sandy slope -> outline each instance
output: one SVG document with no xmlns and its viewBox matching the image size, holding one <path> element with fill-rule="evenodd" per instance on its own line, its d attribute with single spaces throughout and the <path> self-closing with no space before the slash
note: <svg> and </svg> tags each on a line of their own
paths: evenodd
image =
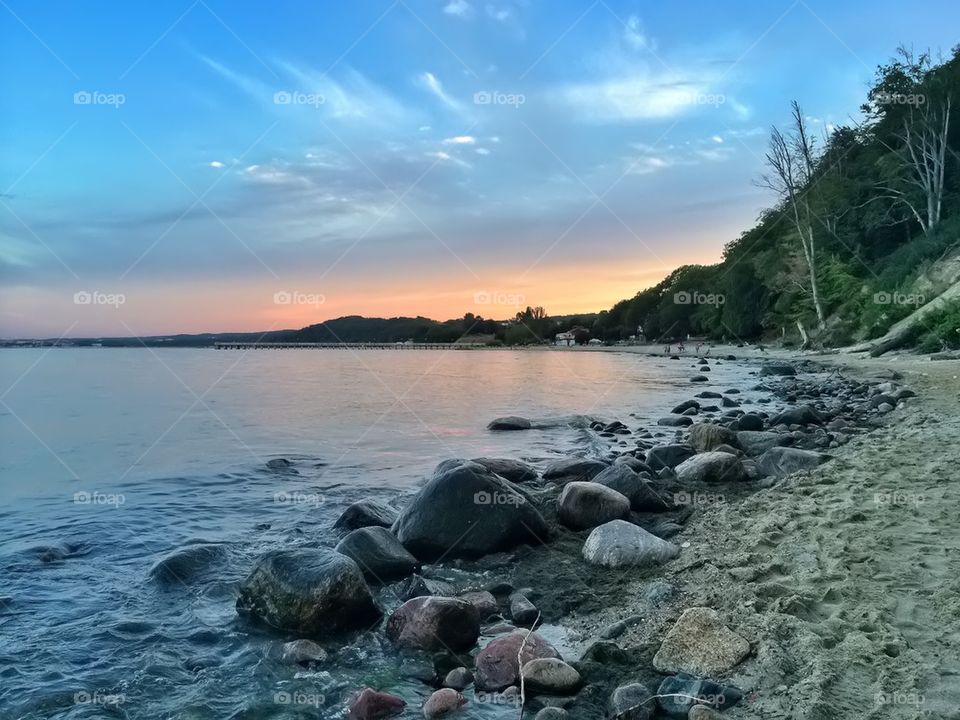
<svg viewBox="0 0 960 720">
<path fill-rule="evenodd" d="M 684 608 L 703 604 L 717 609 L 751 643 L 752 655 L 726 678 L 751 693 L 745 702 L 723 714 L 729 718 L 792 718 L 807 720 L 858 718 L 960 718 L 960 434 L 960 364 L 907 357 L 867 360 L 846 356 L 815 358 L 863 378 L 892 367 L 905 375 L 902 382 L 921 394 L 890 415 L 884 426 L 862 435 L 834 453 L 836 459 L 811 473 L 796 475 L 747 497 L 703 504 L 675 541 L 691 544 L 664 575 L 678 590 L 672 600 L 656 606 L 641 598 L 652 581 L 638 580 L 625 586 L 626 605 L 582 616 L 574 624 L 585 639 L 603 625 L 636 612 L 646 619 L 617 641 L 623 646 L 639 646 L 644 656 L 654 653 L 665 632 Z"/>
</svg>

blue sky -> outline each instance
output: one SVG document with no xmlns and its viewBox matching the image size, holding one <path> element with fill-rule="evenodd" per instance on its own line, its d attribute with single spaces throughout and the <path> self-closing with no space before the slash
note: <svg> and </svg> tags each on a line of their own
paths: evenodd
<svg viewBox="0 0 960 720">
<path fill-rule="evenodd" d="M 385 0 L 253 3 L 181 0 L 159 3 L 2 1 L 0 5 L 4 91 L 0 97 L 5 152 L 0 168 L 0 335 L 116 335 L 293 327 L 348 313 L 511 316 L 513 307 L 478 305 L 477 298 L 504 297 L 545 306 L 551 314 L 598 310 L 653 283 L 680 263 L 717 261 L 723 244 L 751 225 L 768 198 L 754 186 L 770 125 L 784 121 L 792 98 L 822 127 L 854 118 L 875 70 L 901 42 L 947 50 L 955 43 L 960 7 L 949 2 L 704 2 Z M 121 295 L 123 303 L 77 305 L 77 292 Z M 277 292 L 313 298 L 313 303 L 277 303 Z"/>
</svg>

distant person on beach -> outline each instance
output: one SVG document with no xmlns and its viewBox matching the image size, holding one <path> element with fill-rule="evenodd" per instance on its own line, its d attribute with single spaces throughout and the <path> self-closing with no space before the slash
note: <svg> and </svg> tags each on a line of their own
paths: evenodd
<svg viewBox="0 0 960 720">
<path fill-rule="evenodd" d="M 666 344 L 664 348 L 664 353 L 668 355 L 671 353 L 671 346 L 670 344 Z"/>
<path fill-rule="evenodd" d="M 699 355 L 701 350 L 701 343 L 698 342 L 696 345 L 695 354 Z"/>
<path fill-rule="evenodd" d="M 685 349 L 685 347 L 682 340 L 678 343 L 678 352 L 683 353 Z"/>
</svg>

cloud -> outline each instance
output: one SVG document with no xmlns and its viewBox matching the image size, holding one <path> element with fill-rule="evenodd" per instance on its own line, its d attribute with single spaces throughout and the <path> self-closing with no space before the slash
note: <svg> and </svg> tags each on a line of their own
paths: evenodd
<svg viewBox="0 0 960 720">
<path fill-rule="evenodd" d="M 421 86 L 440 100 L 445 105 L 449 108 L 459 112 L 463 111 L 463 105 L 458 101 L 448 95 L 439 79 L 432 72 L 423 72 L 418 77 L 418 81 Z"/>
<path fill-rule="evenodd" d="M 480 155 L 481 155 L 485 156 L 490 154 L 490 150 L 480 147 L 482 148 L 476 148 L 475 152 Z"/>
<path fill-rule="evenodd" d="M 600 81 L 570 84 L 551 92 L 553 97 L 586 121 L 602 123 L 618 123 L 671 118 L 687 112 L 696 107 L 700 98 L 706 95 L 707 85 L 701 80 L 673 73 L 657 77 L 647 70 L 639 70 L 628 76 L 605 79 Z"/>
<path fill-rule="evenodd" d="M 472 5 L 465 0 L 451 0 L 444 6 L 443 11 L 445 14 L 461 18 L 468 18 L 472 16 L 474 12 Z"/>
<path fill-rule="evenodd" d="M 225 167 L 224 163 L 220 162 L 221 161 L 214 160 L 209 163 L 209 167 L 217 169 L 221 169 Z"/>
<path fill-rule="evenodd" d="M 635 15 L 631 15 L 626 21 L 624 31 L 624 39 L 628 46 L 638 51 L 652 48 L 651 40 L 643 33 L 639 17 Z"/>
<path fill-rule="evenodd" d="M 473 145 L 477 142 L 475 137 L 467 135 L 462 136 L 456 136 L 444 139 L 443 143 L 450 145 Z"/>
</svg>

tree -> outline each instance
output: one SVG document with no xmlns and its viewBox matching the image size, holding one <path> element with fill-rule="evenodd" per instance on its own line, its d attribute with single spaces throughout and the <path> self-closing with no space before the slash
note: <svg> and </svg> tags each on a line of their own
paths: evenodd
<svg viewBox="0 0 960 720">
<path fill-rule="evenodd" d="M 798 102 L 794 100 L 791 105 L 791 129 L 786 136 L 776 126 L 771 130 L 770 146 L 765 158 L 771 172 L 761 178 L 760 184 L 776 192 L 793 222 L 800 244 L 807 271 L 810 292 L 817 319 L 818 329 L 822 332 L 826 327 L 825 317 L 818 287 L 814 225 L 813 199 L 811 195 L 815 186 L 817 160 L 814 140 L 809 131 L 804 114 Z M 801 335 L 806 335 L 799 320 L 797 320 Z"/>
</svg>

